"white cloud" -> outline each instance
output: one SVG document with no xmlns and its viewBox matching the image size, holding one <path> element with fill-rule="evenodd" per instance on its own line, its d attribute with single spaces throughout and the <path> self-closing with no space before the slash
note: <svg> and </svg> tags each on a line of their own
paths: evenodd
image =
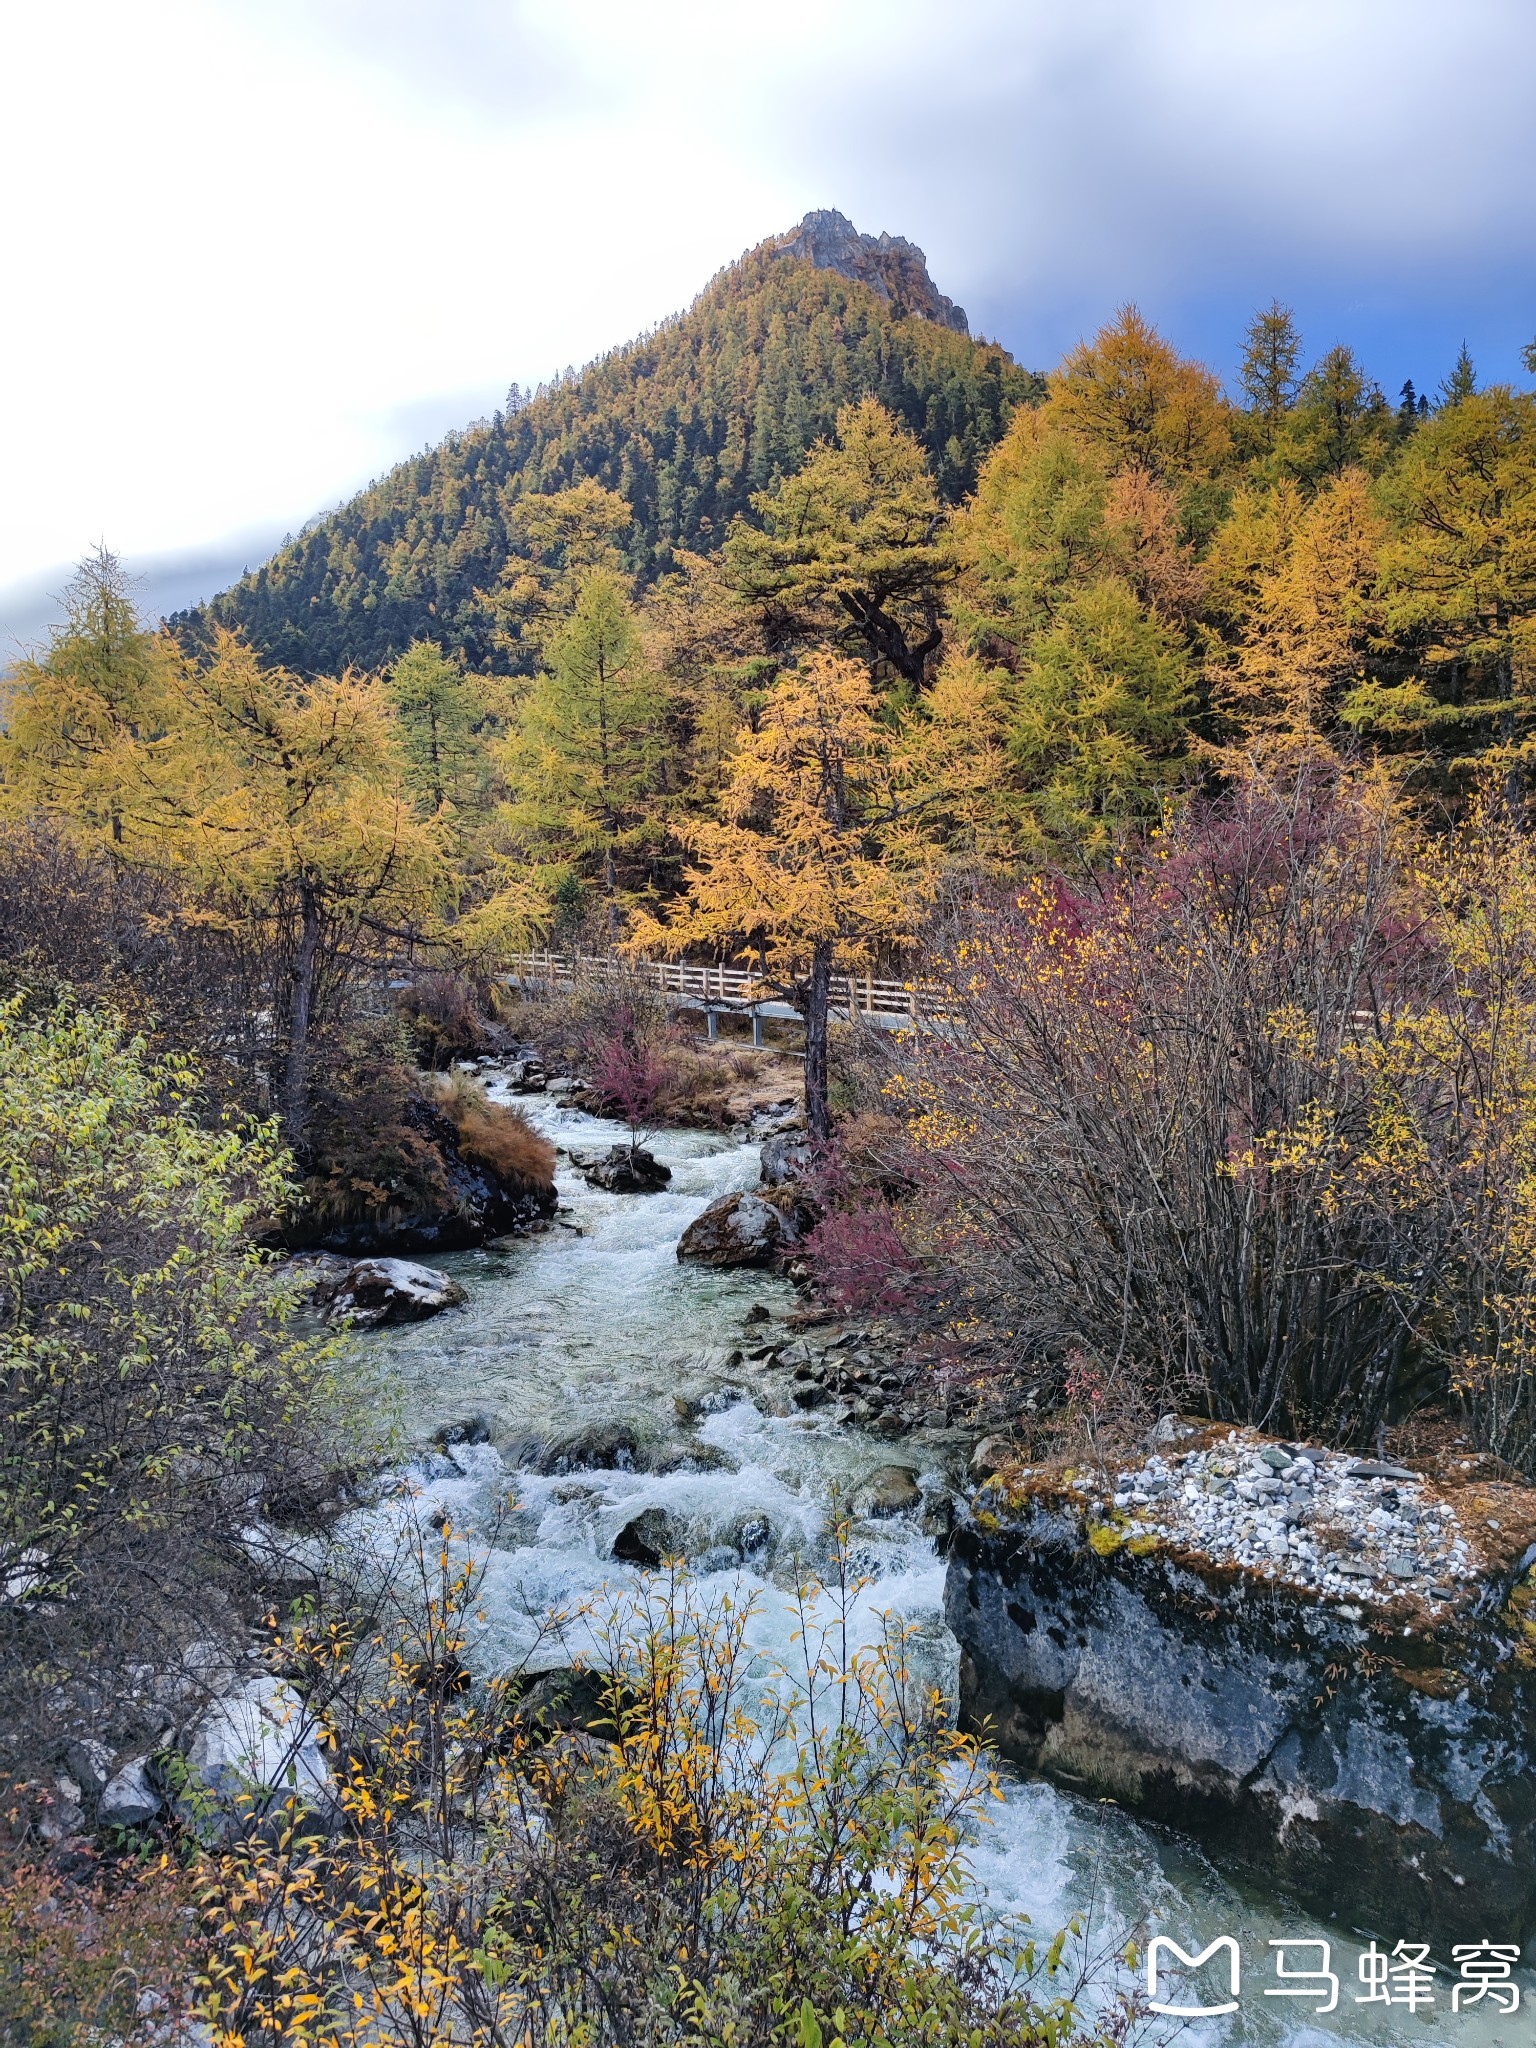
<svg viewBox="0 0 1536 2048">
<path fill-rule="evenodd" d="M 1253 299 L 1280 290 L 1320 329 L 1417 320 L 1436 336 L 1536 330 L 1521 301 L 1529 266 L 1536 16 L 1522 0 L 1124 0 L 781 0 L 772 9 L 681 0 L 36 0 L 0 20 L 6 116 L 0 127 L 0 258 L 10 290 L 0 337 L 0 430 L 8 488 L 0 507 L 0 586 L 38 574 L 103 538 L 132 556 L 204 549 L 233 533 L 295 525 L 451 422 L 491 409 L 514 377 L 526 383 L 610 346 L 683 304 L 724 260 L 813 205 L 839 204 L 863 226 L 905 232 L 928 248 L 938 282 L 1029 361 L 1045 360 L 1121 298 L 1135 295 L 1197 346 L 1231 333 Z"/>
</svg>

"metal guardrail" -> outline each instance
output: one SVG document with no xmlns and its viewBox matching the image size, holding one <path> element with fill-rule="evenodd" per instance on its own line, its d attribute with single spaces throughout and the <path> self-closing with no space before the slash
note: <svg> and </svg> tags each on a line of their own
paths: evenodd
<svg viewBox="0 0 1536 2048">
<path fill-rule="evenodd" d="M 567 955 L 545 951 L 514 955 L 508 963 L 509 979 L 555 987 L 572 985 L 579 977 L 636 972 L 661 990 L 703 1008 L 739 1009 L 744 1012 L 771 1005 L 777 1008 L 785 1001 L 778 988 L 750 970 L 720 966 L 637 959 L 619 962 L 607 956 Z M 833 976 L 831 998 L 833 1009 L 866 1016 L 918 1018 L 926 991 L 921 985 L 872 976 L 841 973 Z"/>
</svg>

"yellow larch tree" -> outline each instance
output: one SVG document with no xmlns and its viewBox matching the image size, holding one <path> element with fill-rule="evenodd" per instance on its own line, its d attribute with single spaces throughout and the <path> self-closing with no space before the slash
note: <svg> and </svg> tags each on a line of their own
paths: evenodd
<svg viewBox="0 0 1536 2048">
<path fill-rule="evenodd" d="M 1213 695 L 1245 739 L 1267 734 L 1319 742 L 1337 735 L 1339 708 L 1346 694 L 1364 680 L 1368 655 L 1383 630 L 1379 559 L 1387 528 L 1373 500 L 1372 481 L 1357 468 L 1326 484 L 1303 509 L 1288 490 L 1276 521 L 1286 529 L 1275 559 L 1255 573 L 1239 643 L 1212 673 Z"/>
<path fill-rule="evenodd" d="M 1049 395 L 1043 416 L 1049 425 L 1069 429 L 1102 453 L 1114 468 L 1135 466 L 1162 480 L 1178 483 L 1211 476 L 1227 462 L 1232 448 L 1231 413 L 1214 374 L 1202 364 L 1180 356 L 1133 305 L 1127 305 L 1089 342 L 1078 343 L 1048 380 Z"/>
<path fill-rule="evenodd" d="M 695 862 L 687 874 L 687 895 L 669 921 L 641 915 L 631 932 L 631 950 L 678 952 L 693 945 L 757 957 L 764 979 L 792 991 L 806 1021 L 806 1115 L 813 1139 L 828 1138 L 828 1022 L 834 969 L 866 967 L 882 952 L 909 940 L 938 856 L 921 819 L 922 802 L 906 734 L 883 718 L 881 700 L 862 664 L 822 649 L 782 675 L 767 695 L 756 725 L 739 732 L 718 819 L 699 822 L 688 831 Z"/>
<path fill-rule="evenodd" d="M 10 814 L 45 814 L 129 856 L 156 832 L 169 791 L 182 654 L 168 636 L 147 631 L 137 617 L 127 578 L 116 558 L 103 549 L 85 561 L 65 593 L 65 618 L 43 653 L 20 660 L 0 688 L 0 799 Z"/>
<path fill-rule="evenodd" d="M 275 1003 L 274 1040 L 280 1049 L 279 1098 L 289 1138 L 301 1141 L 308 1121 L 311 1043 L 318 1010 L 361 951 L 376 952 L 381 942 L 406 947 L 425 935 L 450 890 L 439 821 L 421 817 L 412 799 L 385 688 L 378 678 L 356 674 L 306 681 L 280 669 L 263 669 L 247 644 L 221 633 L 207 668 L 188 667 L 180 732 L 181 814 L 162 830 L 162 858 L 183 875 L 211 916 L 222 920 L 264 958 Z"/>
</svg>

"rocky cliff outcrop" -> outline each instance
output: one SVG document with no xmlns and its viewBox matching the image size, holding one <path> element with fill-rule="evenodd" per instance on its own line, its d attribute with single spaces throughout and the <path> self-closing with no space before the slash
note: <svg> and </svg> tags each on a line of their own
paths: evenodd
<svg viewBox="0 0 1536 2048">
<path fill-rule="evenodd" d="M 772 245 L 776 254 L 798 258 L 861 283 L 891 304 L 897 315 L 917 315 L 960 334 L 969 334 L 965 311 L 937 290 L 928 272 L 924 252 L 906 238 L 885 233 L 875 236 L 859 232 L 845 216 L 832 208 L 810 211 L 795 229 Z"/>
<path fill-rule="evenodd" d="M 437 1161 L 431 1175 L 402 1176 L 407 1192 L 373 1181 L 358 1194 L 344 1218 L 301 1211 L 287 1228 L 287 1242 L 295 1248 L 313 1248 L 354 1257 L 396 1257 L 463 1249 L 496 1237 L 538 1229 L 553 1216 L 559 1203 L 554 1181 L 514 1169 L 503 1170 L 470 1152 L 453 1120 L 434 1102 L 417 1096 L 406 1105 L 401 1139 Z"/>
<path fill-rule="evenodd" d="M 1216 1858 L 1356 1924 L 1432 1930 L 1440 1937 L 1526 1939 L 1536 1928 L 1536 1601 L 1528 1531 L 1502 1500 L 1476 1574 L 1447 1603 L 1379 1581 L 1373 1597 L 1350 1598 L 1203 1552 L 1176 1533 L 1132 1525 L 1114 1503 L 1072 1485 L 1005 1478 L 982 1490 L 955 1531 L 949 1556 L 946 1611 L 962 1649 L 961 1704 L 968 1725 L 987 1728 L 1004 1755 L 1079 1789 L 1193 1834 Z"/>
</svg>

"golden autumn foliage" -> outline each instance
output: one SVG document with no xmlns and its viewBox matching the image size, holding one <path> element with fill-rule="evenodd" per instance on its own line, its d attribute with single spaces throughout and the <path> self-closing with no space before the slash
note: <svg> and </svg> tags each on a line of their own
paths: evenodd
<svg viewBox="0 0 1536 2048">
<path fill-rule="evenodd" d="M 913 758 L 903 731 L 883 718 L 880 700 L 864 666 L 823 650 L 779 678 L 767 695 L 755 725 L 739 733 L 717 819 L 694 823 L 687 837 L 696 862 L 687 870 L 687 894 L 670 919 L 637 918 L 629 942 L 636 951 L 703 946 L 756 958 L 765 980 L 792 987 L 803 982 L 807 1033 L 807 1106 L 813 1132 L 826 1132 L 826 1021 L 833 965 L 866 965 L 880 948 L 896 947 L 912 935 L 935 854 L 917 808 Z"/>
<path fill-rule="evenodd" d="M 1079 343 L 1049 377 L 1045 414 L 1050 422 L 1078 435 L 1116 466 L 1135 466 L 1162 480 L 1178 483 L 1210 476 L 1223 466 L 1231 450 L 1230 412 L 1214 374 L 1202 364 L 1180 356 L 1133 305 L 1127 305 L 1089 342 Z"/>
</svg>

